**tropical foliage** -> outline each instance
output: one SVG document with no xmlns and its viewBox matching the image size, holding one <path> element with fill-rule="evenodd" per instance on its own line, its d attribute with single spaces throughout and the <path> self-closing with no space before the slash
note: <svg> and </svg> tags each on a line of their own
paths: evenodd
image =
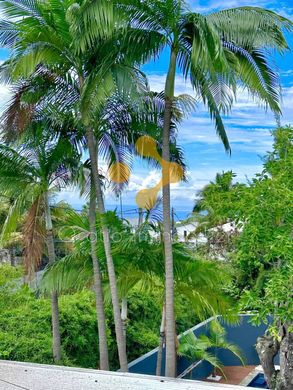
<svg viewBox="0 0 293 390">
<path fill-rule="evenodd" d="M 219 349 L 223 349 L 229 351 L 237 357 L 243 365 L 244 363 L 243 356 L 237 345 L 231 343 L 226 340 L 226 332 L 224 328 L 218 320 L 213 320 L 209 325 L 208 335 L 200 335 L 198 338 L 192 331 L 185 334 L 180 338 L 179 355 L 184 356 L 192 361 L 197 361 L 204 360 L 208 362 L 216 369 L 217 369 L 225 376 L 221 362 L 216 355 Z"/>
<path fill-rule="evenodd" d="M 23 252 L 24 270 L 29 281 L 45 259 L 49 261 L 38 297 L 27 287 L 3 283 L 1 291 L 19 299 L 19 311 L 24 295 L 31 306 L 40 306 L 38 321 L 43 321 L 47 308 L 46 294 L 51 294 L 53 343 L 53 360 L 93 366 L 106 370 L 113 366 L 128 371 L 128 357 L 133 357 L 155 341 L 150 325 L 147 335 L 137 333 L 131 325 L 132 296 L 147 297 L 141 306 L 149 307 L 149 297 L 155 294 L 160 314 L 154 319 L 157 329 L 161 325 L 160 347 L 166 346 L 165 375 L 174 377 L 176 373 L 176 320 L 179 324 L 181 308 L 188 304 L 196 320 L 219 314 L 229 319 L 233 318 L 235 298 L 240 300 L 240 307 L 257 310 L 256 320 L 266 320 L 267 314 L 275 314 L 270 332 L 282 342 L 291 332 L 291 308 L 285 301 L 285 279 L 291 281 L 292 211 L 292 127 L 276 130 L 274 152 L 267 156 L 263 172 L 246 185 L 234 183 L 234 172 L 223 172 L 199 193 L 193 216 L 199 224 L 193 235 L 204 234 L 208 244 L 193 250 L 175 241 L 171 231 L 170 208 L 171 161 L 182 167 L 181 179 L 186 180 L 186 162 L 176 139 L 182 120 L 196 108 L 195 101 L 202 101 L 208 112 L 225 150 L 231 152 L 222 116 L 229 113 L 240 89 L 244 89 L 279 120 L 281 92 L 278 74 L 273 65 L 273 53 L 283 53 L 289 49 L 284 33 L 292 30 L 292 22 L 283 16 L 258 7 L 239 7 L 204 15 L 191 11 L 184 0 L 114 0 L 94 2 L 90 0 L 3 0 L 1 4 L 0 45 L 9 49 L 9 58 L 0 65 L 0 81 L 11 85 L 12 96 L 1 118 L 0 171 L 1 219 L 1 246 L 20 245 Z M 113 192 L 119 195 L 127 185 L 134 156 L 141 153 L 134 146 L 141 136 L 151 137 L 161 157 L 154 160 L 150 153 L 142 153 L 150 166 L 156 166 L 162 158 L 162 221 L 152 209 L 157 201 L 146 207 L 148 219 L 134 228 L 105 209 L 105 184 L 109 179 Z M 64 312 L 73 313 L 68 305 L 83 301 L 80 317 L 92 315 L 93 289 L 98 333 L 89 355 L 98 348 L 99 358 L 88 360 L 79 356 L 84 337 L 78 337 L 79 323 L 71 334 L 69 321 L 64 325 Z M 147 61 L 158 58 L 163 51 L 169 52 L 164 90 L 160 93 L 150 91 L 147 78 L 141 69 Z M 68 185 L 75 186 L 88 203 L 82 212 L 76 212 L 67 205 L 54 205 L 54 195 Z M 176 72 L 180 72 L 194 90 L 195 99 L 187 95 L 175 96 Z M 48 334 L 44 340 L 46 361 L 50 347 Z M 233 226 L 233 234 L 226 234 L 225 224 Z M 62 296 L 60 305 L 65 311 L 59 315 L 58 294 Z M 6 348 L 6 357 L 18 356 Z M 91 321 L 87 338 L 94 335 Z M 100 172 L 104 163 L 108 172 Z M 229 295 L 222 287 L 229 285 Z M 81 342 L 75 345 L 74 336 Z"/>
<path fill-rule="evenodd" d="M 268 324 L 268 333 L 263 341 L 267 341 L 267 347 L 275 343 L 275 355 L 280 350 L 287 353 L 289 341 L 292 335 L 293 308 L 291 294 L 293 285 L 292 280 L 292 229 L 293 217 L 291 204 L 293 199 L 292 188 L 292 126 L 278 128 L 273 132 L 274 140 L 273 151 L 265 155 L 263 171 L 246 185 L 230 182 L 223 192 L 223 186 L 212 183 L 201 192 L 195 207 L 196 213 L 200 204 L 206 210 L 213 210 L 199 219 L 209 226 L 219 222 L 215 219 L 214 211 L 220 209 L 219 213 L 215 213 L 224 222 L 232 221 L 239 233 L 230 235 L 228 241 L 224 246 L 227 252 L 227 259 L 233 263 L 234 281 L 229 287 L 230 293 L 235 297 L 240 297 L 240 309 L 245 310 L 254 310 L 253 322 L 257 324 L 264 322 Z M 220 178 L 231 178 L 231 172 L 226 172 Z M 214 242 L 215 248 L 220 243 Z M 282 367 L 281 376 L 285 375 Z M 226 208 L 227 203 L 233 206 Z M 218 175 L 216 183 L 220 182 Z M 258 350 L 267 350 L 263 347 Z M 271 358 L 270 365 L 274 363 Z"/>
</svg>

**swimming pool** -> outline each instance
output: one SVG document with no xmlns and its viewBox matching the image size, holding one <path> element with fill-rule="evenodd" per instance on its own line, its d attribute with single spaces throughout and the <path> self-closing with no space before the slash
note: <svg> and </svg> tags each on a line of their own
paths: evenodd
<svg viewBox="0 0 293 390">
<path fill-rule="evenodd" d="M 247 386 L 250 387 L 257 388 L 268 389 L 268 387 L 263 373 L 258 373 L 253 379 Z"/>
</svg>

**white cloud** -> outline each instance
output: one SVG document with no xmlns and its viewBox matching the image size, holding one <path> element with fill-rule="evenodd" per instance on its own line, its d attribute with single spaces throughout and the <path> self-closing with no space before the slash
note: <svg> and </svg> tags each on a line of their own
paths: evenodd
<svg viewBox="0 0 293 390">
<path fill-rule="evenodd" d="M 280 71 L 280 75 L 282 75 L 284 77 L 289 77 L 293 75 L 293 69 L 288 69 L 290 70 L 286 70 Z"/>
<path fill-rule="evenodd" d="M 227 0 L 223 1 L 219 0 L 207 0 L 202 1 L 196 0 L 190 0 L 189 3 L 193 11 L 201 13 L 206 13 L 217 10 L 232 8 L 236 7 L 247 6 L 260 7 L 270 9 L 286 17 L 292 17 L 293 9 L 289 1 L 267 0 Z"/>
<path fill-rule="evenodd" d="M 237 99 L 233 106 L 231 113 L 227 116 L 223 118 L 233 151 L 249 151 L 259 153 L 264 153 L 271 148 L 272 140 L 270 132 L 276 125 L 275 117 L 270 111 L 266 111 L 260 106 L 258 101 L 251 98 L 247 91 L 240 89 L 237 93 Z M 180 144 L 185 145 L 196 142 L 212 145 L 220 143 L 211 120 L 204 105 L 200 103 L 191 117 L 184 120 L 180 127 L 178 138 Z M 282 112 L 283 110 L 282 122 L 286 123 L 293 122 L 293 107 L 292 103 L 293 99 L 293 87 L 284 87 L 283 91 Z M 182 93 L 193 94 L 190 84 L 186 83 L 179 74 L 176 79 L 176 86 L 175 91 L 177 95 Z M 150 74 L 150 87 L 157 91 L 163 90 L 165 75 L 158 75 Z"/>
<path fill-rule="evenodd" d="M 181 125 L 178 137 L 179 142 L 187 151 L 194 151 L 196 157 L 189 159 L 188 163 L 191 167 L 188 173 L 188 182 L 172 184 L 171 195 L 172 203 L 176 206 L 191 208 L 197 191 L 214 179 L 217 172 L 232 169 L 237 175 L 237 180 L 245 182 L 247 177 L 251 178 L 262 169 L 261 159 L 256 164 L 256 155 L 262 155 L 272 147 L 272 138 L 270 134 L 270 129 L 275 127 L 274 117 L 271 113 L 266 113 L 253 102 L 243 90 L 229 117 L 225 118 L 228 133 L 232 148 L 232 156 L 237 156 L 243 152 L 250 153 L 252 161 L 247 160 L 223 158 L 224 154 L 223 148 L 216 134 L 212 123 L 203 106 L 199 105 L 193 115 Z M 145 165 L 137 167 L 135 163 L 134 171 L 131 175 L 129 185 L 123 195 L 123 204 L 135 204 L 135 197 L 138 191 L 144 188 L 149 188 L 160 182 L 160 170 L 150 169 Z M 293 122 L 292 103 L 293 99 L 293 87 L 286 87 L 284 91 L 283 106 L 284 122 Z M 150 75 L 150 86 L 157 91 L 163 90 L 164 80 L 164 75 Z M 191 89 L 179 75 L 176 86 L 176 93 L 192 93 Z M 81 204 L 77 191 L 64 192 L 65 199 L 72 204 Z M 109 188 L 105 192 L 106 204 L 115 204 L 117 200 Z M 101 166 L 106 173 L 106 165 L 102 163 Z"/>
<path fill-rule="evenodd" d="M 259 164 L 248 165 L 244 164 L 238 165 L 234 167 L 228 165 L 224 167 L 219 163 L 214 164 L 212 162 L 210 165 L 200 164 L 197 169 L 193 169 L 188 172 L 188 182 L 182 182 L 174 184 L 171 184 L 171 200 L 173 205 L 182 207 L 183 205 L 187 209 L 191 207 L 198 191 L 211 181 L 213 181 L 217 173 L 226 170 L 232 169 L 237 175 L 236 179 L 241 182 L 245 182 L 253 177 L 258 172 L 261 170 L 261 163 Z M 130 182 L 128 187 L 123 195 L 124 202 L 127 204 L 131 204 L 135 203 L 135 196 L 140 189 L 149 188 L 158 183 L 161 177 L 159 171 L 152 171 L 149 173 L 146 169 L 145 171 L 138 174 L 132 175 Z M 107 199 L 110 204 L 115 198 L 111 199 L 110 194 L 108 194 Z M 146 182 L 149 184 L 145 186 Z"/>
</svg>

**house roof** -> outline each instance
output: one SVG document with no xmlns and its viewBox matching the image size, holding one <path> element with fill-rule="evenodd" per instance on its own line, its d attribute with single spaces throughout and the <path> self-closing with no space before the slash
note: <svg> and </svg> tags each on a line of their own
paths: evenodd
<svg viewBox="0 0 293 390">
<path fill-rule="evenodd" d="M 161 377 L 115 372 L 110 372 L 88 369 L 84 369 L 56 366 L 6 361 L 0 361 L 0 390 L 98 390 L 194 390 L 228 390 L 245 389 L 245 387 L 216 384 L 205 382 L 176 379 L 168 379 Z"/>
</svg>

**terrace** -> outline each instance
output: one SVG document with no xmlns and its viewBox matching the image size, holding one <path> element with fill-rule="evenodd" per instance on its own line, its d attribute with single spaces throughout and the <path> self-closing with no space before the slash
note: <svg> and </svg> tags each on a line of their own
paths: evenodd
<svg viewBox="0 0 293 390">
<path fill-rule="evenodd" d="M 239 324 L 231 325 L 223 324 L 227 333 L 227 340 L 236 345 L 241 349 L 245 362 L 245 366 L 242 366 L 240 362 L 230 351 L 219 349 L 216 351 L 217 356 L 223 365 L 226 378 L 223 377 L 220 381 L 221 384 L 239 385 L 244 383 L 247 385 L 259 371 L 257 367 L 259 364 L 259 359 L 255 347 L 257 337 L 264 334 L 266 327 L 264 324 L 256 327 L 250 323 L 251 314 L 240 315 Z M 198 380 L 199 381 L 209 381 L 207 378 L 213 373 L 213 367 L 206 361 L 200 361 L 192 362 L 183 357 L 179 357 L 177 363 L 177 378 Z M 129 364 L 129 371 L 132 373 L 137 373 L 151 375 L 155 375 L 158 347 Z M 191 331 L 197 336 L 204 334 L 208 335 L 208 325 L 214 318 L 210 318 L 194 327 L 183 334 Z M 162 370 L 162 374 L 164 371 L 164 357 L 163 355 Z"/>
</svg>

